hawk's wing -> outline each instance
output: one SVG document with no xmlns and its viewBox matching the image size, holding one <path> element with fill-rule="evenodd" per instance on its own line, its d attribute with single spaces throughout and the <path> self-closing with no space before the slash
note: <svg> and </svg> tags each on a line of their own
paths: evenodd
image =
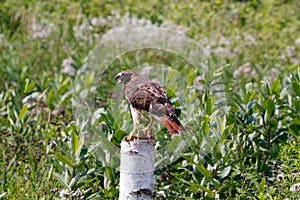
<svg viewBox="0 0 300 200">
<path fill-rule="evenodd" d="M 180 132 L 186 132 L 186 129 L 182 126 L 175 113 L 175 111 L 170 102 L 168 97 L 165 92 L 162 88 L 158 83 L 151 82 L 147 82 L 144 84 L 139 85 L 139 87 L 135 87 L 134 91 L 130 91 L 127 96 L 127 100 L 128 99 L 132 107 L 138 110 L 144 110 L 158 116 L 171 134 L 174 134 Z"/>
</svg>

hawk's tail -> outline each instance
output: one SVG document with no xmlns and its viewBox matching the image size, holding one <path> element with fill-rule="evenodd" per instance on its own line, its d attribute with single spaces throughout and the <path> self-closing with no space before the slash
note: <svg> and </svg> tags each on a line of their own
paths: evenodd
<svg viewBox="0 0 300 200">
<path fill-rule="evenodd" d="M 171 135 L 180 133 L 181 132 L 187 132 L 186 128 L 182 125 L 178 119 L 174 120 L 170 118 L 162 116 L 160 118 L 162 122 L 167 129 Z"/>
</svg>

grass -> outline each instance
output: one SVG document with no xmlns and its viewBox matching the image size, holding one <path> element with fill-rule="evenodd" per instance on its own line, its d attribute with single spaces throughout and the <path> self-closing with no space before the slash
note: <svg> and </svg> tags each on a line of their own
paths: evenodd
<svg viewBox="0 0 300 200">
<path fill-rule="evenodd" d="M 121 1 L 66 1 L 59 3 L 36 1 L 21 2 L 12 0 L 1 2 L 0 11 L 0 140 L 0 199 L 28 199 L 89 198 L 118 199 L 119 172 L 103 163 L 104 153 L 90 146 L 83 145 L 80 133 L 81 127 L 76 125 L 71 103 L 75 73 L 80 67 L 90 51 L 102 40 L 121 30 L 148 25 L 171 28 L 184 33 L 195 40 L 209 52 L 218 67 L 227 66 L 222 71 L 222 78 L 227 97 L 229 110 L 225 117 L 219 119 L 212 112 L 217 110 L 213 103 L 215 99 L 209 96 L 208 90 L 212 84 L 211 74 L 207 74 L 201 83 L 205 85 L 204 89 L 200 90 L 195 79 L 199 74 L 183 70 L 184 60 L 178 59 L 173 55 L 158 52 L 159 57 L 150 50 L 130 53 L 112 62 L 105 73 L 106 83 L 103 87 L 97 88 L 98 94 L 96 104 L 99 110 L 103 109 L 94 124 L 98 128 L 98 132 L 94 130 L 96 138 L 104 134 L 116 146 L 131 128 L 131 120 L 127 110 L 123 110 L 118 119 L 124 119 L 123 126 L 119 126 L 113 116 L 118 112 L 106 106 L 115 103 L 105 98 L 114 86 L 112 77 L 125 66 L 135 66 L 139 64 L 155 62 L 178 67 L 184 75 L 190 86 L 196 88 L 187 96 L 192 103 L 196 99 L 200 104 L 194 105 L 202 114 L 185 122 L 193 131 L 196 125 L 200 127 L 189 147 L 172 164 L 159 169 L 155 173 L 157 198 L 178 199 L 182 198 L 189 199 L 211 198 L 230 199 L 268 199 L 299 198 L 299 192 L 291 192 L 289 188 L 300 181 L 299 169 L 300 91 L 300 22 L 299 1 L 288 0 L 284 1 L 184 1 L 175 3 L 171 1 L 142 1 L 138 3 L 130 0 L 125 3 Z M 156 136 L 164 145 L 172 139 L 165 137 L 165 129 Z M 207 142 L 218 133 L 221 137 L 209 147 Z M 180 109 L 180 104 L 174 98 L 174 105 Z M 170 83 L 175 91 L 176 83 Z M 186 87 L 179 91 L 188 91 Z"/>
</svg>

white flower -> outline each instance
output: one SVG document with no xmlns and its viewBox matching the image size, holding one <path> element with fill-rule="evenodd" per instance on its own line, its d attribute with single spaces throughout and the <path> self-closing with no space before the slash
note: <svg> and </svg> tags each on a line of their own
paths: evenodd
<svg viewBox="0 0 300 200">
<path fill-rule="evenodd" d="M 45 21 L 41 23 L 33 23 L 31 27 L 32 31 L 32 38 L 36 39 L 41 38 L 46 38 L 51 34 L 53 27 L 54 29 L 54 25 L 53 23 L 49 23 L 46 21 Z"/>
<path fill-rule="evenodd" d="M 286 53 L 287 57 L 289 57 L 290 58 L 295 56 L 296 54 L 296 52 L 295 47 L 291 46 L 288 46 L 286 49 Z"/>
<path fill-rule="evenodd" d="M 254 69 L 251 65 L 250 63 L 245 63 L 236 70 L 234 71 L 233 76 L 235 78 L 244 77 L 242 76 L 247 77 L 252 77 L 256 76 L 256 73 Z"/>
<path fill-rule="evenodd" d="M 230 45 L 230 40 L 227 38 L 223 36 L 222 36 L 219 41 L 219 44 L 225 46 L 223 45 L 228 46 Z"/>
<path fill-rule="evenodd" d="M 216 190 L 213 190 L 213 192 L 215 196 L 215 200 L 219 200 L 220 199 L 220 195 L 218 194 Z"/>
<path fill-rule="evenodd" d="M 62 199 L 68 199 L 65 197 L 69 195 L 69 191 L 66 189 L 62 189 L 59 193 L 59 197 Z"/>
<path fill-rule="evenodd" d="M 300 191 L 300 183 L 295 183 L 297 184 L 293 184 L 290 189 L 291 192 L 295 192 Z"/>
<path fill-rule="evenodd" d="M 83 191 L 78 188 L 77 189 L 77 190 L 72 192 L 72 195 L 70 195 L 74 198 L 77 197 L 81 197 L 83 193 Z"/>
<path fill-rule="evenodd" d="M 158 191 L 157 193 L 159 197 L 166 198 L 166 195 L 164 191 Z"/>
<path fill-rule="evenodd" d="M 66 74 L 73 75 L 75 74 L 75 70 L 72 66 L 73 60 L 72 58 L 66 58 L 68 59 L 64 59 L 61 66 L 62 66 L 61 72 Z"/>
<path fill-rule="evenodd" d="M 280 181 L 284 180 L 284 174 L 278 174 L 277 176 L 277 180 Z"/>
</svg>

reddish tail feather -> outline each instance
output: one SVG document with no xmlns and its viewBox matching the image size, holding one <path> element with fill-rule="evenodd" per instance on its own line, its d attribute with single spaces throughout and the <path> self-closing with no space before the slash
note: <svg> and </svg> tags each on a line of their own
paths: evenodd
<svg viewBox="0 0 300 200">
<path fill-rule="evenodd" d="M 161 120 L 164 125 L 167 129 L 171 135 L 176 134 L 178 134 L 180 132 L 187 132 L 187 131 L 179 121 L 178 120 L 179 124 L 169 118 L 165 117 L 160 117 Z"/>
</svg>

